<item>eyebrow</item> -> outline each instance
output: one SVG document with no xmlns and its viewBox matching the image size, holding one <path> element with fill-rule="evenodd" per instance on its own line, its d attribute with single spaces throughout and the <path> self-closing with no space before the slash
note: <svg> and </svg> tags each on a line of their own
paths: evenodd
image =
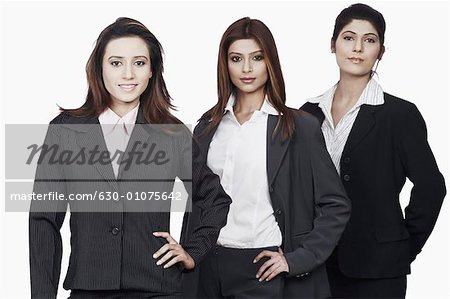
<svg viewBox="0 0 450 299">
<path fill-rule="evenodd" d="M 140 56 L 136 56 L 132 57 L 135 59 L 137 58 L 141 59 L 145 59 L 148 60 L 148 58 L 144 55 L 138 55 Z M 122 59 L 125 57 L 119 56 L 114 55 L 112 56 L 111 56 L 107 59 L 109 60 L 113 58 L 118 59 Z"/>
<path fill-rule="evenodd" d="M 358 34 L 350 30 L 348 30 L 346 31 L 341 33 L 343 34 L 347 33 L 351 33 L 356 35 Z M 375 35 L 374 36 L 378 37 L 378 35 L 374 33 L 366 33 L 364 34 L 362 35 L 364 36 L 371 35 Z"/>
<path fill-rule="evenodd" d="M 254 51 L 248 54 L 255 54 L 261 52 L 261 53 L 264 51 L 260 50 L 255 50 L 257 51 Z M 236 52 L 231 52 L 227 55 L 237 54 L 238 55 L 243 55 L 242 53 Z"/>
</svg>

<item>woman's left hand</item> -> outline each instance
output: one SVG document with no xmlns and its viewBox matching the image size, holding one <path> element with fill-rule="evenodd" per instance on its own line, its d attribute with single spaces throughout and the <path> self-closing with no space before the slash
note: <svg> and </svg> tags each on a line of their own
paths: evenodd
<svg viewBox="0 0 450 299">
<path fill-rule="evenodd" d="M 263 257 L 269 257 L 270 259 L 268 260 L 261 266 L 256 275 L 260 282 L 264 281 L 269 281 L 279 274 L 283 272 L 289 272 L 289 267 L 287 262 L 284 256 L 284 253 L 280 247 L 277 252 L 270 251 L 266 250 L 262 251 L 261 253 L 257 255 L 253 262 L 256 263 Z"/>
<path fill-rule="evenodd" d="M 185 251 L 183 247 L 174 240 L 168 232 L 154 232 L 153 235 L 157 237 L 161 237 L 166 239 L 168 243 L 164 245 L 157 251 L 153 254 L 153 258 L 157 259 L 161 257 L 156 264 L 161 265 L 165 263 L 164 268 L 168 268 L 172 266 L 177 263 L 180 263 L 185 269 L 190 270 L 195 267 L 195 263 L 191 256 Z"/>
</svg>

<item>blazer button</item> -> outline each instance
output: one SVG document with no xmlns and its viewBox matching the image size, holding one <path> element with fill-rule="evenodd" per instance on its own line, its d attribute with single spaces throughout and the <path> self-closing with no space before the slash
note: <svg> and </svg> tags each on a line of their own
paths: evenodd
<svg viewBox="0 0 450 299">
<path fill-rule="evenodd" d="M 350 182 L 351 177 L 350 179 L 350 175 L 347 175 L 347 174 L 343 176 L 344 181 L 348 182 L 349 180 Z"/>
<path fill-rule="evenodd" d="M 274 190 L 272 186 L 269 187 L 269 191 L 271 194 Z"/>
<path fill-rule="evenodd" d="M 276 212 L 277 215 L 281 215 L 282 214 L 282 210 L 280 209 L 279 208 Z"/>
<path fill-rule="evenodd" d="M 121 230 L 117 227 L 113 227 L 115 228 L 112 228 L 111 233 L 114 235 L 118 235 L 120 231 Z"/>
<path fill-rule="evenodd" d="M 350 163 L 350 157 L 345 157 L 343 160 L 343 162 L 347 164 Z"/>
</svg>

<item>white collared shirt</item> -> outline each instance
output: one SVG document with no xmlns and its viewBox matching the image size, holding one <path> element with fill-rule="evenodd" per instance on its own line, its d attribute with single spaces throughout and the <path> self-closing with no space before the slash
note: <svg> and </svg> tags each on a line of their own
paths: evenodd
<svg viewBox="0 0 450 299">
<path fill-rule="evenodd" d="M 111 161 L 114 173 L 117 179 L 121 156 L 117 151 L 125 152 L 130 136 L 135 124 L 139 106 L 139 104 L 135 107 L 122 117 L 119 116 L 112 110 L 109 107 L 99 115 L 98 120 L 101 125 L 106 145 L 111 157 L 113 160 Z"/>
<path fill-rule="evenodd" d="M 235 101 L 235 97 L 231 96 L 225 109 L 226 111 L 211 141 L 207 158 L 207 164 L 215 174 L 219 176 L 224 189 L 230 196 L 232 200 L 226 226 L 221 229 L 217 243 L 222 246 L 234 248 L 256 248 L 281 245 L 282 239 L 281 231 L 275 218 L 268 187 L 266 156 L 267 122 L 269 114 L 278 115 L 276 109 L 265 99 L 260 110 L 253 113 L 250 119 L 241 125 L 237 120 L 234 114 L 233 108 Z"/>
<path fill-rule="evenodd" d="M 314 103 L 318 103 L 325 117 L 321 127 L 326 144 L 327 149 L 339 174 L 340 172 L 340 164 L 341 156 L 349 135 L 360 109 L 361 105 L 382 105 L 384 102 L 384 95 L 381 87 L 376 80 L 372 77 L 367 84 L 360 97 L 353 107 L 342 117 L 338 124 L 334 127 L 331 111 L 334 96 L 338 83 L 335 85 L 322 95 L 308 100 L 308 102 Z"/>
</svg>

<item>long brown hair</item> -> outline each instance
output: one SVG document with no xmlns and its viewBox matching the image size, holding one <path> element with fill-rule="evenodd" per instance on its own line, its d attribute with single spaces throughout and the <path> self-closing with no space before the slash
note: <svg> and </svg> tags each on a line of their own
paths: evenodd
<svg viewBox="0 0 450 299">
<path fill-rule="evenodd" d="M 259 20 L 246 17 L 236 21 L 230 25 L 223 35 L 220 44 L 218 58 L 217 78 L 218 90 L 218 101 L 215 106 L 206 112 L 203 116 L 211 120 L 206 131 L 207 132 L 219 124 L 224 114 L 225 108 L 230 97 L 233 93 L 236 94 L 236 88 L 231 81 L 228 69 L 228 51 L 231 44 L 235 41 L 241 39 L 254 39 L 262 49 L 265 61 L 268 71 L 268 79 L 265 86 L 265 90 L 269 102 L 279 113 L 277 125 L 273 135 L 274 136 L 279 128 L 281 128 L 283 140 L 290 137 L 294 131 L 295 127 L 293 114 L 285 104 L 286 100 L 285 87 L 276 45 L 272 34 L 267 26 Z"/>
<path fill-rule="evenodd" d="M 143 114 L 147 122 L 155 124 L 178 124 L 182 122 L 170 113 L 174 107 L 171 103 L 171 98 L 167 90 L 163 77 L 163 50 L 161 45 L 154 35 L 139 21 L 129 18 L 121 17 L 104 29 L 100 34 L 96 42 L 95 47 L 89 58 L 86 66 L 86 70 L 88 85 L 88 91 L 85 102 L 80 108 L 72 109 L 68 109 L 60 108 L 60 110 L 76 117 L 98 117 L 105 109 L 111 105 L 112 99 L 103 82 L 102 67 L 102 62 L 106 47 L 111 40 L 123 37 L 135 36 L 140 38 L 147 44 L 150 54 L 152 76 L 146 89 L 140 96 L 140 102 L 143 107 Z"/>
</svg>

